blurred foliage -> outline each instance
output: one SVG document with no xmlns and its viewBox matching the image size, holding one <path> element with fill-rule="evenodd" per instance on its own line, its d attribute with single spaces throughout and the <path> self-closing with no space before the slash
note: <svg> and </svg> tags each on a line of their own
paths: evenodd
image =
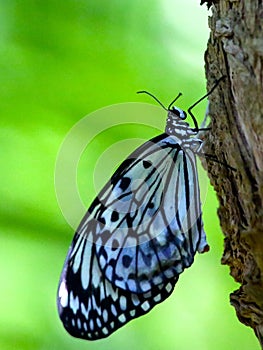
<svg viewBox="0 0 263 350">
<path fill-rule="evenodd" d="M 149 97 L 135 94 L 137 90 L 146 89 L 156 94 L 166 106 L 180 90 L 185 94 L 177 104 L 185 109 L 205 92 L 203 57 L 208 35 L 207 20 L 208 13 L 205 7 L 201 8 L 195 0 L 184 2 L 178 0 L 112 1 L 57 0 L 37 1 L 1 0 L 0 26 L 1 30 L 0 48 L 1 82 L 0 86 L 1 134 L 1 205 L 0 265 L 1 277 L 0 350 L 73 349 L 141 349 L 221 349 L 228 350 L 257 348 L 257 342 L 252 331 L 238 322 L 233 309 L 229 304 L 229 292 L 238 287 L 228 275 L 228 268 L 220 265 L 223 241 L 216 214 L 217 202 L 210 187 L 203 210 L 206 230 L 211 247 L 210 253 L 197 257 L 194 265 L 182 275 L 172 296 L 147 315 L 131 322 L 107 339 L 91 343 L 72 338 L 64 330 L 59 320 L 56 309 L 56 292 L 60 273 L 73 233 L 62 214 L 57 203 L 54 185 L 54 171 L 59 148 L 67 133 L 76 122 L 89 113 L 105 106 L 123 102 L 144 102 L 156 104 Z M 147 126 L 142 116 L 136 116 L 136 123 L 141 118 L 145 126 L 126 126 L 111 128 L 94 139 L 89 152 L 90 163 L 81 160 L 78 179 L 85 204 L 89 204 L 96 191 L 89 191 L 96 161 L 107 147 L 123 139 L 135 138 L 143 140 L 154 136 L 160 132 L 156 127 Z M 103 182 L 121 159 L 117 158 L 109 161 L 110 171 L 102 167 Z M 201 120 L 206 107 L 204 102 L 194 109 Z M 89 124 L 91 129 L 100 122 L 95 120 Z M 161 122 L 164 126 L 165 111 Z M 95 177 L 101 177 L 98 170 Z"/>
</svg>

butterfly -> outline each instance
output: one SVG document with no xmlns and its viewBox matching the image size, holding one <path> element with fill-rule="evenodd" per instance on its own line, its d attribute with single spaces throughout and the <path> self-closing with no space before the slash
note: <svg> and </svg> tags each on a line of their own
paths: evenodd
<svg viewBox="0 0 263 350">
<path fill-rule="evenodd" d="M 89 340 L 101 339 L 108 336 L 131 320 L 149 312 L 153 307 L 167 298 L 172 292 L 181 273 L 193 263 L 196 252 L 203 253 L 209 250 L 203 226 L 196 160 L 196 154 L 200 152 L 201 140 L 196 137 L 199 130 L 196 120 L 191 111 L 194 106 L 209 95 L 219 83 L 219 79 L 213 89 L 188 109 L 188 113 L 192 117 L 195 127 L 191 128 L 186 121 L 187 113 L 173 105 L 180 93 L 166 109 L 156 97 L 145 91 L 141 91 L 151 96 L 164 108 L 168 111 L 165 132 L 149 140 L 134 151 L 119 167 L 93 202 L 78 227 L 67 255 L 59 282 L 57 301 L 59 316 L 65 328 L 72 336 Z"/>
</svg>

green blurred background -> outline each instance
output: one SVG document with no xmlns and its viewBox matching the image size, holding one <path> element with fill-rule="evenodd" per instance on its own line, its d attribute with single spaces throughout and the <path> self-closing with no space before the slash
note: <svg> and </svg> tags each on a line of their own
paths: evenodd
<svg viewBox="0 0 263 350">
<path fill-rule="evenodd" d="M 229 275 L 229 268 L 219 265 L 223 247 L 223 239 L 216 214 L 217 201 L 211 187 L 203 207 L 205 227 L 211 248 L 209 253 L 196 258 L 195 264 L 181 276 L 172 296 L 145 316 L 131 322 L 107 339 L 95 342 L 88 342 L 72 338 L 64 330 L 59 320 L 56 309 L 56 293 L 60 272 L 74 232 L 62 214 L 56 199 L 54 184 L 54 172 L 58 151 L 68 131 L 87 114 L 102 107 L 123 102 L 145 102 L 156 103 L 145 96 L 134 94 L 137 90 L 146 89 L 154 93 L 167 105 L 180 90 L 185 94 L 177 104 L 185 109 L 205 92 L 205 85 L 203 56 L 208 36 L 207 17 L 208 13 L 205 7 L 199 7 L 199 0 L 109 1 L 67 0 L 63 1 L 1 0 L 0 26 L 1 30 L 0 56 L 1 72 L 1 175 L 1 231 L 0 260 L 1 278 L 0 350 L 21 349 L 135 349 L 160 350 L 185 349 L 259 349 L 252 330 L 240 324 L 235 317 L 235 311 L 229 304 L 229 293 L 238 287 Z M 122 126 L 121 130 L 113 127 L 95 142 L 89 153 L 89 163 L 81 162 L 78 178 L 83 201 L 88 206 L 96 191 L 88 189 L 93 177 L 96 160 L 106 148 L 122 139 L 133 138 L 146 139 L 160 133 L 156 128 Z M 96 171 L 96 181 L 102 184 L 112 171 L 104 168 L 100 178 L 100 172 Z M 206 108 L 205 102 L 195 109 L 201 120 Z M 119 162 L 118 157 L 110 163 Z"/>
</svg>

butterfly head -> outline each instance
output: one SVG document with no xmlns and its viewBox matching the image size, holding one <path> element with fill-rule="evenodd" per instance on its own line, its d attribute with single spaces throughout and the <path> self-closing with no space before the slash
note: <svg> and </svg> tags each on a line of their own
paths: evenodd
<svg viewBox="0 0 263 350">
<path fill-rule="evenodd" d="M 139 91 L 136 93 L 145 93 L 150 96 L 154 99 L 160 104 L 162 108 L 168 111 L 168 116 L 166 122 L 166 127 L 165 132 L 166 134 L 175 136 L 181 139 L 185 139 L 189 138 L 189 136 L 197 134 L 195 130 L 190 127 L 188 123 L 184 121 L 187 117 L 187 113 L 183 110 L 173 105 L 178 98 L 183 94 L 179 93 L 169 105 L 167 108 L 152 94 L 144 90 L 143 91 Z M 194 120 L 196 128 L 197 130 L 198 128 L 195 119 Z M 193 119 L 193 115 L 189 112 L 192 117 Z"/>
<path fill-rule="evenodd" d="M 194 135 L 195 134 L 192 129 L 187 122 L 183 121 L 187 118 L 187 113 L 183 110 L 177 107 L 173 106 L 173 107 L 168 109 L 168 115 L 166 121 L 166 126 L 165 133 L 169 135 L 173 135 L 179 137 L 180 139 L 184 138 L 188 138 L 190 135 Z"/>
<path fill-rule="evenodd" d="M 172 108 L 167 111 L 171 112 L 174 115 L 181 119 L 181 120 L 185 120 L 187 117 L 187 113 L 183 110 L 182 110 L 179 108 L 175 106 L 172 107 Z"/>
</svg>

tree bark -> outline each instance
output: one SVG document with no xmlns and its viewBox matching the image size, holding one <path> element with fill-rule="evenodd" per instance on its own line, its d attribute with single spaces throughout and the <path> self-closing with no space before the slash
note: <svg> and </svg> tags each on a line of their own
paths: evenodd
<svg viewBox="0 0 263 350">
<path fill-rule="evenodd" d="M 205 134 L 205 152 L 216 156 L 219 161 L 234 167 L 237 171 L 233 171 L 228 167 L 209 160 L 206 165 L 211 182 L 217 193 L 220 205 L 218 211 L 222 229 L 225 237 L 225 244 L 222 263 L 230 266 L 230 273 L 236 281 L 242 285 L 230 295 L 230 302 L 235 307 L 238 319 L 244 324 L 253 328 L 263 349 L 263 65 L 263 7 L 262 0 L 220 0 L 213 3 L 212 8 L 212 17 L 208 19 L 211 32 L 205 57 L 208 86 L 209 91 L 216 80 L 225 74 L 226 77 L 210 97 L 211 131 Z M 211 6 L 212 1 L 208 0 L 206 5 Z"/>
</svg>

